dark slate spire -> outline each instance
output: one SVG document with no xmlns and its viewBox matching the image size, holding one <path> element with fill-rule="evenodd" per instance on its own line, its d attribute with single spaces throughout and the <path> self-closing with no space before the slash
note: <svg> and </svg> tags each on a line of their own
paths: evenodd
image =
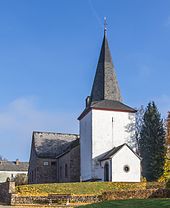
<svg viewBox="0 0 170 208">
<path fill-rule="evenodd" d="M 101 50 L 99 58 L 96 72 L 95 76 L 91 93 L 91 102 L 99 101 L 103 100 L 107 100 L 122 101 L 120 92 L 114 68 L 112 61 L 111 53 L 110 52 L 106 35 L 106 24 L 105 22 L 104 32 L 104 36 Z"/>
</svg>

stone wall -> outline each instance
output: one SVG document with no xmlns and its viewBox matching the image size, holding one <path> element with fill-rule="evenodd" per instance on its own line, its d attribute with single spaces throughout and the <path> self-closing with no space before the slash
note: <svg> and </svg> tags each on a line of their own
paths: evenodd
<svg viewBox="0 0 170 208">
<path fill-rule="evenodd" d="M 60 157 L 57 159 L 43 158 L 37 157 L 36 153 L 34 148 L 31 149 L 31 153 L 29 165 L 28 176 L 28 180 L 29 184 L 51 183 L 60 182 L 76 182 L 80 181 L 80 145 L 77 145 L 74 147 L 65 154 L 64 154 Z M 66 165 L 67 167 L 67 174 L 65 173 L 66 171 Z"/>
<path fill-rule="evenodd" d="M 58 204 L 56 203 L 62 204 L 62 203 L 64 204 L 69 201 L 69 202 L 76 203 L 96 203 L 102 201 L 102 197 L 98 195 L 94 196 L 95 195 L 90 196 L 86 195 L 82 196 L 84 195 L 77 196 L 73 195 L 74 196 L 68 195 L 56 195 L 40 196 L 19 196 L 16 194 L 12 194 L 11 199 L 11 205 L 21 205 L 28 204 Z"/>
<path fill-rule="evenodd" d="M 158 198 L 170 198 L 170 189 L 156 189 L 136 190 L 117 191 L 105 192 L 100 195 L 73 195 L 67 194 L 63 195 L 59 194 L 49 194 L 46 196 L 21 196 L 17 194 L 15 194 L 15 183 L 13 182 L 7 182 L 5 183 L 1 183 L 0 186 L 0 202 L 13 205 L 34 204 L 47 204 L 65 203 L 69 201 L 69 202 L 82 203 L 95 203 L 107 200 L 111 200 L 132 199 L 137 199 Z"/>
<path fill-rule="evenodd" d="M 58 182 L 79 182 L 80 180 L 80 145 L 78 145 L 73 148 L 67 153 L 58 159 L 58 164 L 59 164 L 58 168 L 59 172 L 58 173 L 59 177 L 58 178 Z M 67 170 L 67 174 L 66 172 Z"/>
<path fill-rule="evenodd" d="M 69 202 L 80 203 L 95 203 L 107 200 L 136 199 L 158 198 L 170 198 L 170 189 L 150 189 L 146 190 L 140 190 L 120 191 L 106 192 L 101 195 L 67 195 L 53 194 L 46 196 L 20 196 L 16 194 L 12 194 L 11 197 L 11 203 L 12 205 L 25 204 L 50 204 L 61 203 L 59 204 L 66 203 L 69 199 Z"/>
<path fill-rule="evenodd" d="M 117 200 L 134 199 L 139 199 L 156 198 L 170 198 L 170 189 L 148 189 L 144 190 L 136 190 L 122 191 L 104 192 L 102 195 L 102 200 Z"/>
<path fill-rule="evenodd" d="M 37 157 L 34 147 L 33 149 L 32 147 L 30 159 L 30 163 L 28 173 L 28 181 L 30 184 L 39 183 L 50 183 L 57 182 L 58 175 L 56 174 L 58 173 L 57 168 L 57 162 L 59 162 L 55 159 L 45 158 L 41 158 Z"/>
<path fill-rule="evenodd" d="M 15 182 L 3 182 L 5 183 L 0 183 L 0 202 L 7 203 L 5 204 L 10 204 L 11 202 L 11 196 L 14 192 L 15 194 Z"/>
</svg>

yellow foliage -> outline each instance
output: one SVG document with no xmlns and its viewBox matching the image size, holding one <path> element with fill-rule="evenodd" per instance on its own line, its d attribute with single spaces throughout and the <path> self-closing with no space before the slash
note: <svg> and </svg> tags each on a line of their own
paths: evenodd
<svg viewBox="0 0 170 208">
<path fill-rule="evenodd" d="M 17 194 L 21 195 L 22 196 L 46 196 L 49 194 L 63 194 L 82 195 L 97 195 L 102 194 L 102 193 L 107 191 L 122 190 L 142 190 L 146 189 L 146 182 L 134 183 L 126 183 L 102 182 L 81 182 L 79 183 L 61 183 L 43 184 L 39 184 L 27 185 L 17 186 L 16 189 Z"/>
</svg>

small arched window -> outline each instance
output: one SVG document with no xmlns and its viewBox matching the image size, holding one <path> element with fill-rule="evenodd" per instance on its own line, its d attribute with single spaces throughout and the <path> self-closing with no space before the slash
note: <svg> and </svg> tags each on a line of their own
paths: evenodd
<svg viewBox="0 0 170 208">
<path fill-rule="evenodd" d="M 61 179 L 62 177 L 62 166 L 60 166 L 60 171 L 59 169 L 60 177 Z"/>
<path fill-rule="evenodd" d="M 66 163 L 65 165 L 65 178 L 69 177 L 68 176 L 68 167 Z"/>
</svg>

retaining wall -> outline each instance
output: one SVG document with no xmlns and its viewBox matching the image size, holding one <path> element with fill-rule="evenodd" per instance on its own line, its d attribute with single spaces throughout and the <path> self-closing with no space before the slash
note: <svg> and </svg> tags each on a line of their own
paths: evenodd
<svg viewBox="0 0 170 208">
<path fill-rule="evenodd" d="M 138 199 L 157 198 L 170 198 L 170 189 L 149 189 L 145 190 L 132 190 L 120 191 L 104 192 L 103 194 L 99 195 L 65 195 L 65 197 L 60 195 L 54 194 L 46 196 L 20 196 L 16 194 L 12 194 L 11 199 L 11 203 L 12 205 L 23 204 L 45 204 L 62 203 L 66 203 L 67 201 L 71 202 L 80 203 L 95 203 L 107 200 L 112 200 L 131 199 Z"/>
<path fill-rule="evenodd" d="M 0 183 L 0 202 L 1 202 L 12 205 L 36 204 L 45 204 L 66 203 L 70 202 L 81 203 L 95 203 L 107 200 L 111 200 L 130 199 L 137 199 L 158 198 L 170 198 L 170 189 L 156 188 L 152 189 L 140 190 L 132 190 L 112 191 L 104 192 L 103 194 L 99 195 L 72 195 L 68 194 L 64 195 L 58 194 L 49 194 L 46 196 L 22 196 L 18 194 L 15 194 L 15 183 L 13 182 L 6 182 L 4 183 Z"/>
<path fill-rule="evenodd" d="M 14 192 L 15 194 L 15 182 L 3 182 L 5 183 L 0 183 L 0 202 L 6 203 L 7 204 L 11 204 L 11 196 Z"/>
</svg>

